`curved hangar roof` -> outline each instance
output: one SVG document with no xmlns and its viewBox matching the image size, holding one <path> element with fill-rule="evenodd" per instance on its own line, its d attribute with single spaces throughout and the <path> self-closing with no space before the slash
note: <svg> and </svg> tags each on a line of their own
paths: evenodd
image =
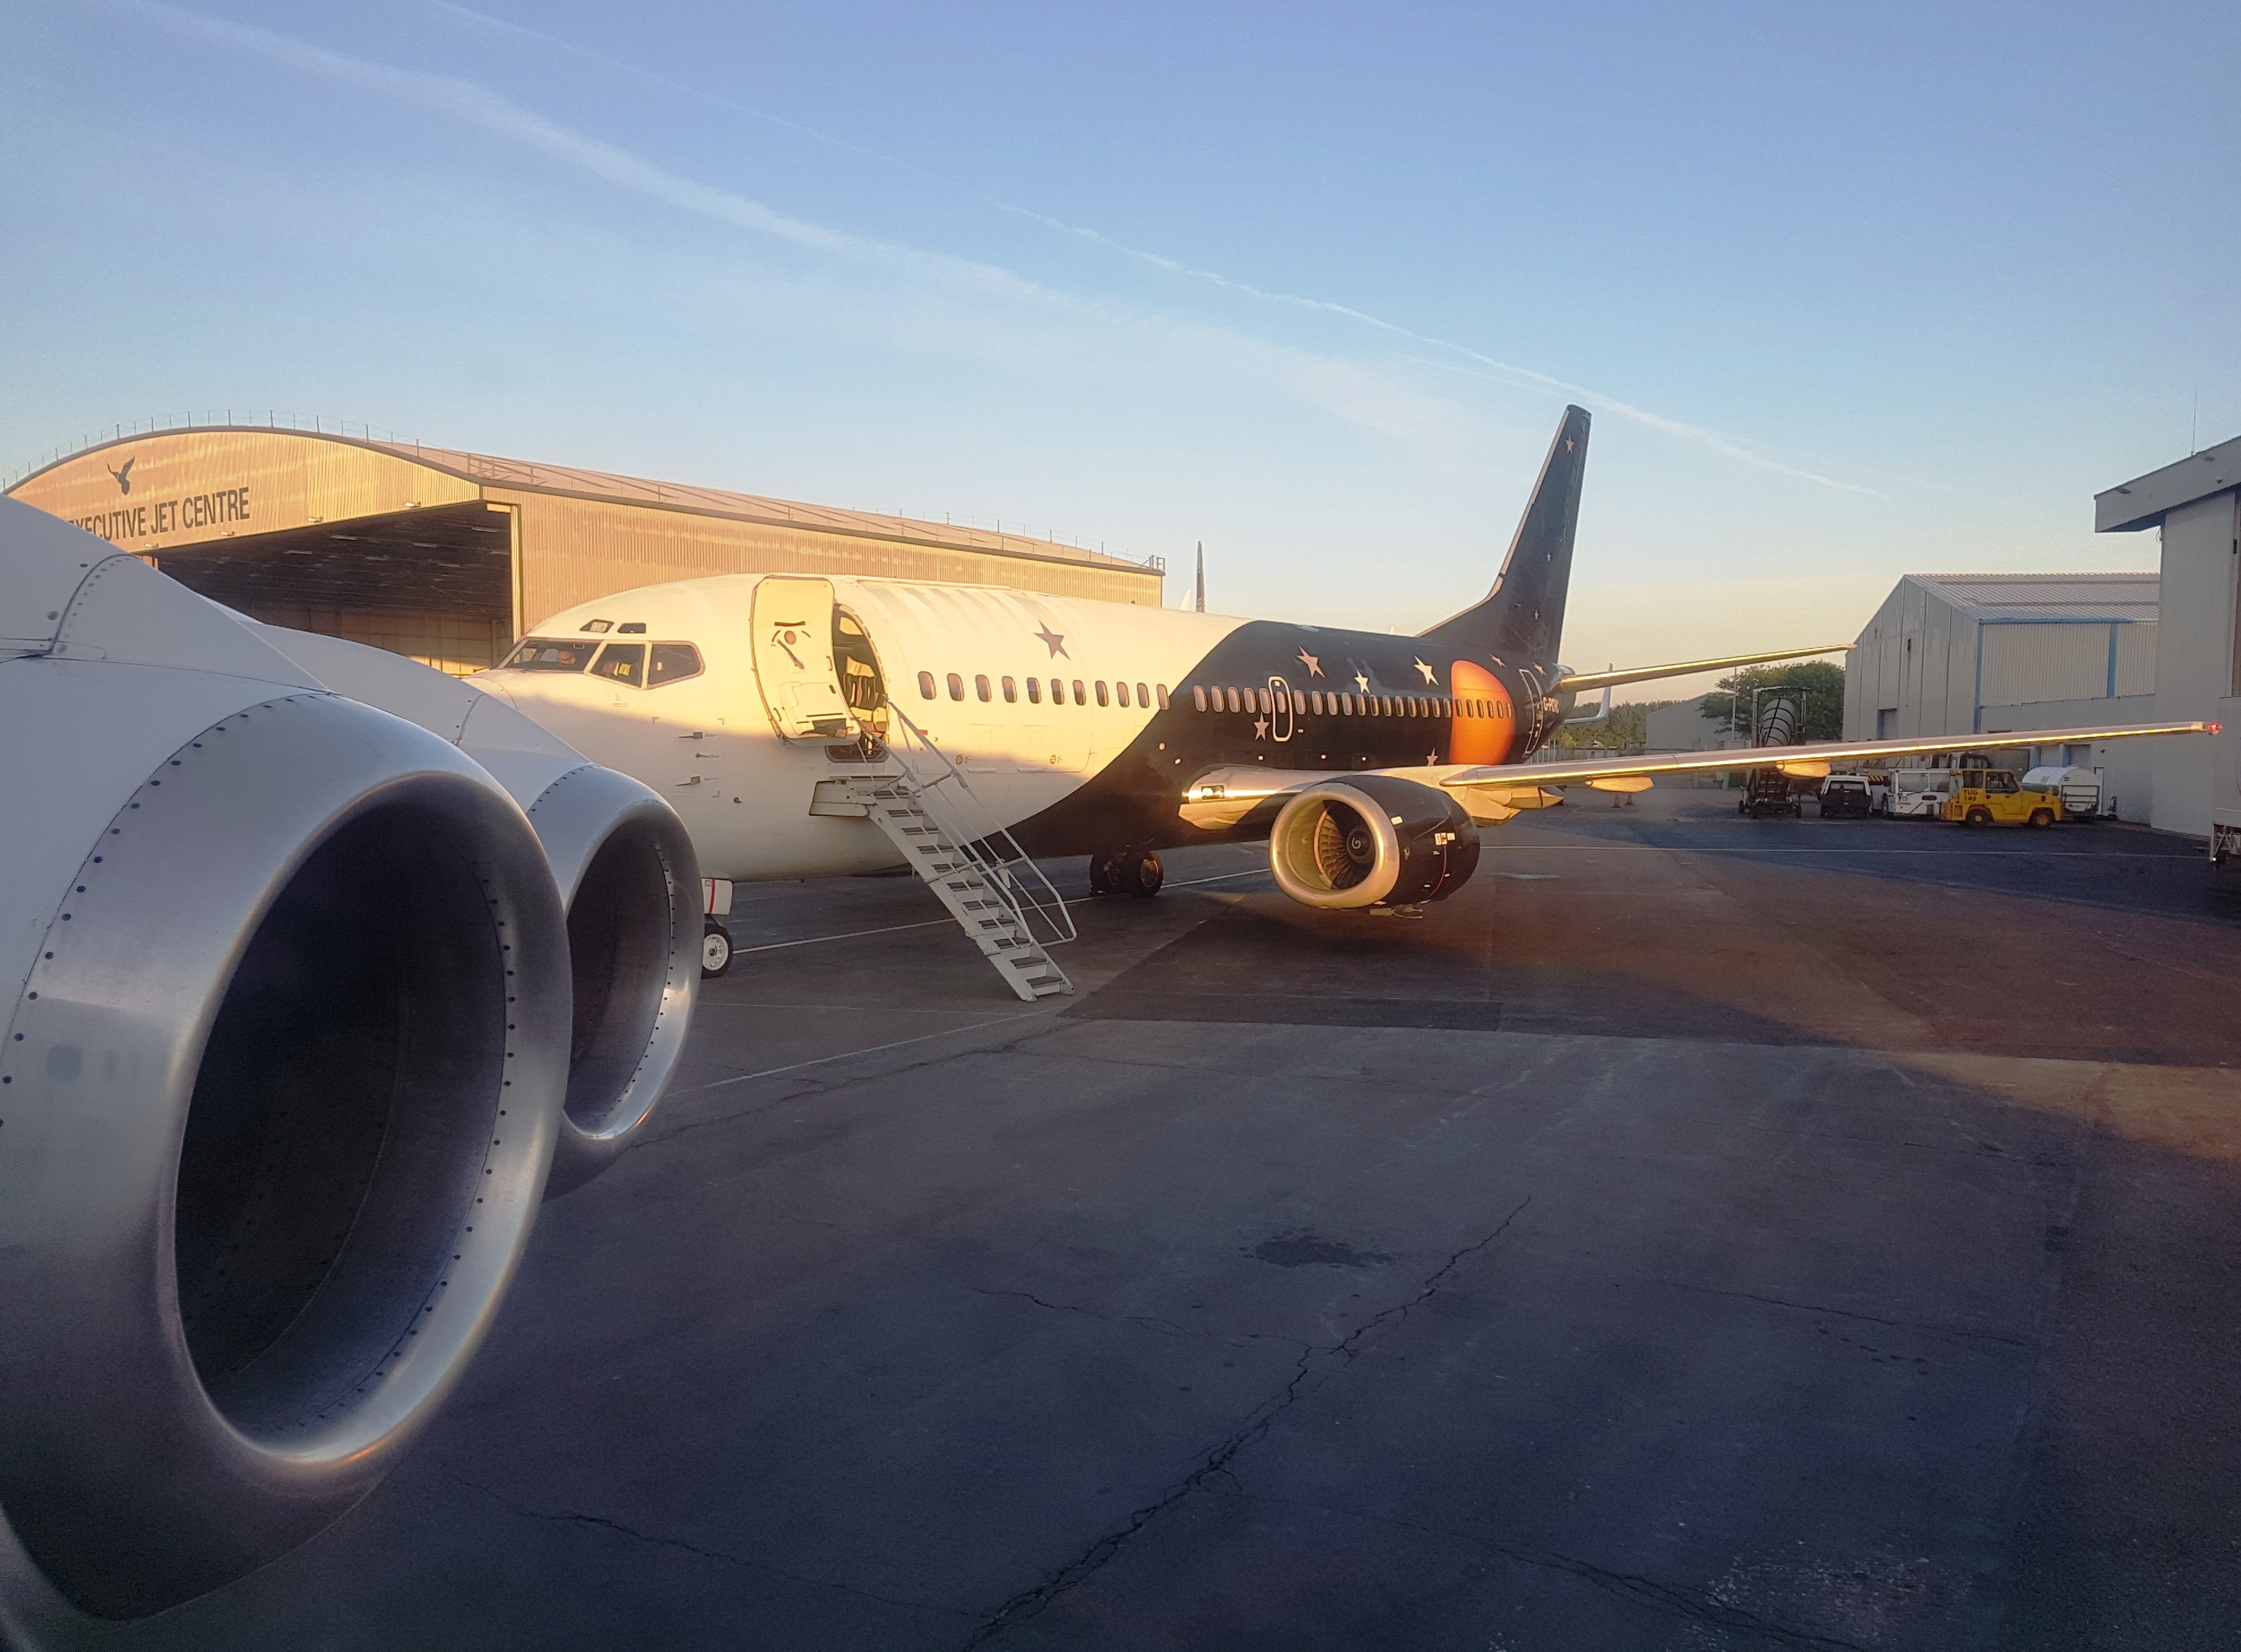
<svg viewBox="0 0 2241 1652">
<path fill-rule="evenodd" d="M 1159 605 L 1161 567 L 1023 536 L 472 453 L 300 431 L 231 425 L 131 435 L 75 453 L 27 476 L 8 493 L 144 555 L 198 591 L 263 619 L 352 636 L 381 629 L 371 616 L 411 615 L 415 638 L 438 620 L 475 635 L 438 649 L 385 643 L 421 658 L 448 652 L 465 668 L 546 615 L 633 586 L 720 573 L 819 572 L 991 584 L 1047 593 Z"/>
</svg>

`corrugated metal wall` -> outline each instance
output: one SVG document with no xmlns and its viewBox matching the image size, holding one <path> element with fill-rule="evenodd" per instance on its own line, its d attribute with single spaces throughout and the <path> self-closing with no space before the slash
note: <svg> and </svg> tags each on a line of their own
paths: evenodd
<svg viewBox="0 0 2241 1652">
<path fill-rule="evenodd" d="M 2104 697 L 2108 693 L 2112 630 L 2131 629 L 2097 623 L 1992 623 L 1983 625 L 1979 704 L 2004 706 Z"/>
<path fill-rule="evenodd" d="M 2116 692 L 2117 696 L 2152 695 L 2156 688 L 2159 628 L 2157 625 L 2136 623 L 2116 627 Z"/>
<path fill-rule="evenodd" d="M 520 513 L 523 621 L 529 629 L 547 615 L 619 591 L 674 580 L 733 573 L 813 573 L 999 585 L 1054 594 L 1158 605 L 1161 578 L 1152 572 L 1039 560 L 806 528 L 752 523 L 640 505 L 613 505 L 494 486 L 485 490 L 488 500 L 512 505 Z"/>
</svg>

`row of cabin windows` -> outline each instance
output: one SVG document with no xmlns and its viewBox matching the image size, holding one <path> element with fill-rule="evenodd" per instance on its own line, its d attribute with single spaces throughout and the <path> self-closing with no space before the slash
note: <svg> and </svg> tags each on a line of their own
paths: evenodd
<svg viewBox="0 0 2241 1652">
<path fill-rule="evenodd" d="M 1075 706 L 1087 706 L 1094 692 L 1095 705 L 1150 709 L 1155 703 L 1161 711 L 1168 708 L 1169 696 L 1167 685 L 1150 686 L 1140 681 L 1132 686 L 1126 681 L 1086 683 L 1080 679 L 1071 682 L 1072 699 Z M 999 690 L 1005 703 L 1018 703 L 1021 684 L 1010 676 L 1002 676 L 993 686 L 987 674 L 973 678 L 973 692 L 980 702 L 991 702 Z M 1044 704 L 1045 679 L 1031 677 L 1024 680 L 1025 697 L 1028 704 Z M 1057 706 L 1067 703 L 1067 683 L 1059 678 L 1047 679 L 1048 704 Z M 947 697 L 954 702 L 966 699 L 965 680 L 960 673 L 952 672 L 946 675 Z M 923 699 L 934 700 L 938 692 L 935 675 L 927 670 L 918 672 L 918 685 Z"/>
<path fill-rule="evenodd" d="M 633 686 L 657 687 L 702 673 L 704 666 L 698 649 L 689 643 L 592 642 L 534 637 L 524 639 L 498 669 L 587 674 Z"/>
<path fill-rule="evenodd" d="M 1292 712 L 1297 715 L 1506 719 L 1511 711 L 1507 701 L 1488 699 L 1373 695 L 1292 690 L 1289 693 Z M 1268 714 L 1278 708 L 1271 689 L 1228 686 L 1192 687 L 1194 710 Z"/>
</svg>

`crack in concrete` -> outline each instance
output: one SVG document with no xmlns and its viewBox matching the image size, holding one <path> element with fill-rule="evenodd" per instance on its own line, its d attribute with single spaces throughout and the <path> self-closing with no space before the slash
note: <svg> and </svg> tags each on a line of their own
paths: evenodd
<svg viewBox="0 0 2241 1652">
<path fill-rule="evenodd" d="M 1675 1281 L 1658 1281 L 1670 1288 L 1753 1301 L 1799 1312 L 1841 1317 L 1890 1328 L 1920 1331 L 1970 1341 L 1985 1341 L 2026 1349 L 2041 1350 L 2041 1344 L 2033 1339 L 2006 1334 L 1936 1323 L 1890 1318 L 1752 1293 Z"/>
<path fill-rule="evenodd" d="M 1361 1341 L 1390 1320 L 1401 1318 L 1439 1292 L 1448 1276 L 1468 1259 L 1484 1251 L 1505 1233 L 1532 1201 L 1529 1194 L 1484 1237 L 1451 1254 L 1446 1262 L 1424 1279 L 1416 1294 L 1370 1317 L 1335 1343 L 1307 1346 L 1283 1388 L 1258 1405 L 1240 1428 L 1209 1449 L 1199 1467 L 1151 1502 L 1132 1512 L 1124 1524 L 1096 1538 L 1082 1553 L 1040 1583 L 1014 1594 L 980 1625 L 960 1652 L 987 1643 L 1016 1622 L 1035 1615 L 1058 1596 L 1080 1585 L 1113 1559 L 1127 1542 L 1161 1514 L 1181 1502 L 1218 1475 L 1232 1480 L 1228 1466 L 1241 1452 L 1268 1434 L 1278 1416 L 1299 1401 L 1318 1360 L 1349 1361 L 1357 1355 Z"/>
<path fill-rule="evenodd" d="M 1596 1587 L 1667 1614 L 1723 1629 L 1753 1634 L 1788 1647 L 1831 1649 L 1835 1652 L 1870 1652 L 1863 1643 L 1782 1625 L 1720 1601 L 1711 1594 L 1598 1566 L 1593 1562 L 1553 1552 L 1535 1552 L 1489 1542 L 1483 1546 L 1520 1564 L 1568 1573 L 1581 1577 Z"/>
<path fill-rule="evenodd" d="M 773 1575 L 804 1585 L 846 1594 L 884 1604 L 971 1619 L 975 1614 L 967 1609 L 898 1596 L 832 1579 L 796 1573 L 770 1562 L 723 1550 L 709 1548 L 677 1537 L 646 1532 L 605 1516 L 574 1511 L 547 1511 L 530 1508 L 492 1488 L 448 1470 L 442 1471 L 456 1483 L 489 1497 L 518 1517 L 550 1523 L 573 1525 L 606 1531 L 650 1546 L 669 1548 L 703 1559 Z"/>
</svg>

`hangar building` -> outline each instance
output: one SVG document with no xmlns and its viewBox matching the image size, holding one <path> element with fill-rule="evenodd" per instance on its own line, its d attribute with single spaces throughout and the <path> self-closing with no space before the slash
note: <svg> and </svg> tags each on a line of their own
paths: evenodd
<svg viewBox="0 0 2241 1652">
<path fill-rule="evenodd" d="M 2224 728 L 2213 743 L 2198 739 L 2151 741 L 2155 826 L 2200 837 L 2241 832 L 2241 438 L 2236 438 L 2096 496 L 2097 532 L 2159 531 L 2163 625 L 2154 686 L 2156 720 L 2217 720 Z"/>
<path fill-rule="evenodd" d="M 2154 720 L 2159 631 L 2158 577 L 2151 572 L 2031 575 L 1910 575 L 1902 579 L 1861 633 L 1846 665 L 1846 740 L 1954 734 L 1963 745 L 1967 735 Z M 2112 794 L 2122 819 L 2149 820 L 2153 787 L 2152 755 L 2140 742 L 2113 742 L 2085 750 L 2047 747 L 2033 761 L 2078 763 L 2102 770 L 2104 796 Z"/>
<path fill-rule="evenodd" d="M 493 665 L 535 620 L 583 602 L 639 585 L 719 573 L 811 572 L 995 584 L 1027 591 L 1159 605 L 1164 570 L 1158 558 L 1141 563 L 1049 539 L 327 432 L 231 425 L 136 433 L 66 456 L 26 476 L 7 492 L 144 557 L 193 589 L 257 619 L 373 644 L 460 674 Z"/>
</svg>

